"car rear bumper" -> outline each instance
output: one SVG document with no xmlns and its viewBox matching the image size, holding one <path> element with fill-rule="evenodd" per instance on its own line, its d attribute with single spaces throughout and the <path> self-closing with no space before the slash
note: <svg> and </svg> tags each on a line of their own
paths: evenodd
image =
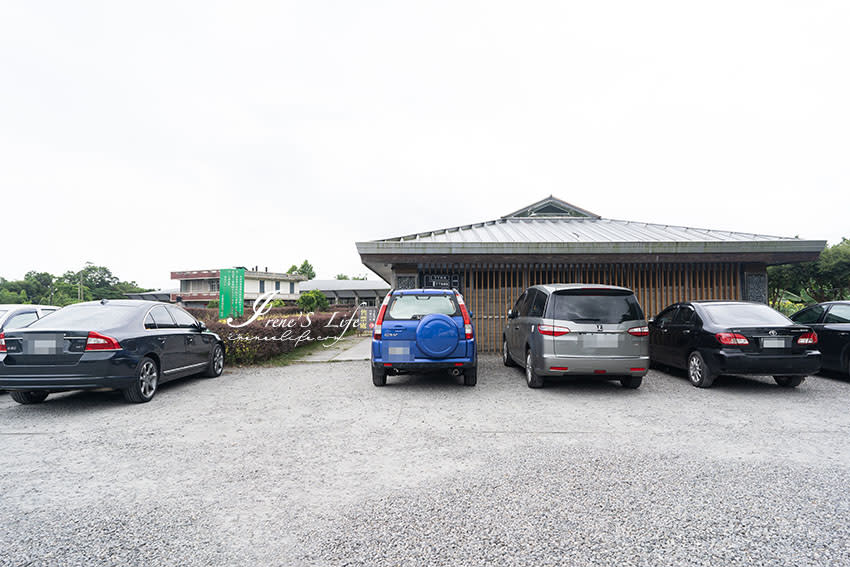
<svg viewBox="0 0 850 567">
<path fill-rule="evenodd" d="M 72 390 L 108 388 L 126 388 L 136 380 L 136 370 L 137 362 L 134 358 L 125 356 L 118 357 L 111 353 L 85 354 L 83 359 L 72 365 L 18 365 L 5 363 L 5 355 L 0 356 L 0 390 L 17 391 L 27 391 L 44 390 L 53 392 Z"/>
<path fill-rule="evenodd" d="M 376 368 L 382 368 L 386 370 L 391 370 L 417 372 L 424 372 L 435 371 L 458 368 L 459 369 L 473 368 L 477 366 L 477 361 L 473 360 L 466 360 L 448 359 L 450 360 L 432 361 L 394 362 L 384 362 L 380 360 L 372 360 L 372 366 Z"/>
<path fill-rule="evenodd" d="M 610 375 L 611 377 L 626 376 L 642 377 L 647 374 L 649 367 L 649 356 L 613 357 L 567 356 L 548 355 L 544 354 L 537 363 L 539 367 L 534 369 L 539 376 L 553 376 L 576 375 L 598 376 L 602 378 Z"/>
<path fill-rule="evenodd" d="M 803 354 L 787 355 L 759 355 L 720 349 L 703 357 L 715 373 L 777 375 L 811 375 L 817 373 L 821 367 L 821 353 L 817 351 L 807 351 Z"/>
</svg>

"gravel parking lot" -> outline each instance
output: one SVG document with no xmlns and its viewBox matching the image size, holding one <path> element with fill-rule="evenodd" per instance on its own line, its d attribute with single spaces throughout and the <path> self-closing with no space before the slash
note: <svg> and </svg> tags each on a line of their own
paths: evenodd
<svg viewBox="0 0 850 567">
<path fill-rule="evenodd" d="M 387 388 L 374 388 L 366 361 L 295 365 L 283 368 L 229 370 L 219 379 L 192 378 L 163 386 L 152 404 L 130 405 L 112 392 L 55 394 L 42 406 L 18 406 L 4 393 L 0 403 L 0 565 L 765 565 L 850 565 L 850 413 L 850 381 L 840 377 L 811 376 L 798 390 L 781 389 L 769 378 L 721 377 L 710 391 L 693 388 L 681 374 L 652 371 L 639 390 L 627 390 L 612 382 L 570 381 L 535 390 L 526 388 L 520 370 L 504 368 L 496 357 L 482 357 L 478 388 L 466 388 L 449 376 L 391 377 Z"/>
</svg>

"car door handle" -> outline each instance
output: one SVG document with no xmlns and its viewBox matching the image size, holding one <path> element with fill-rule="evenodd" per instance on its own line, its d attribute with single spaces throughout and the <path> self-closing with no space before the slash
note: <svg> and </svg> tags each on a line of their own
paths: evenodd
<svg viewBox="0 0 850 567">
<path fill-rule="evenodd" d="M 690 334 L 691 331 L 689 329 L 685 329 L 681 332 L 684 334 Z"/>
<path fill-rule="evenodd" d="M 667 328 L 663 329 L 662 330 L 663 333 L 668 333 L 669 331 L 669 329 L 665 329 Z"/>
<path fill-rule="evenodd" d="M 194 337 L 190 336 L 187 336 L 187 342 L 192 343 L 194 343 Z"/>
<path fill-rule="evenodd" d="M 168 337 L 160 336 L 156 339 L 161 343 L 165 343 Z"/>
</svg>

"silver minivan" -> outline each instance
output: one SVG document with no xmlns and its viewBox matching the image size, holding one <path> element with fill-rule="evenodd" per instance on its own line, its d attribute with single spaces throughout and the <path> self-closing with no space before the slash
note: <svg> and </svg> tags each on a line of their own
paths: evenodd
<svg viewBox="0 0 850 567">
<path fill-rule="evenodd" d="M 638 388 L 649 368 L 649 343 L 647 323 L 642 309 L 633 292 L 627 288 L 607 285 L 571 283 L 532 286 L 523 293 L 507 315 L 508 319 L 503 335 L 503 361 L 506 366 L 524 366 L 528 387 L 541 388 L 546 377 L 583 375 L 619 380 L 625 388 Z"/>
</svg>

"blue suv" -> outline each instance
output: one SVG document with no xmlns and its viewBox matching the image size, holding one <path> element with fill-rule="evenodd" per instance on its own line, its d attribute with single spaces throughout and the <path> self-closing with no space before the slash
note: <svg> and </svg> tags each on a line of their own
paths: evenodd
<svg viewBox="0 0 850 567">
<path fill-rule="evenodd" d="M 390 290 L 380 308 L 373 335 L 371 357 L 373 383 L 376 387 L 386 385 L 387 375 L 411 372 L 447 371 L 455 377 L 462 374 L 465 386 L 475 386 L 477 382 L 477 356 L 474 332 L 469 313 L 462 297 L 456 290 L 438 289 Z"/>
</svg>

